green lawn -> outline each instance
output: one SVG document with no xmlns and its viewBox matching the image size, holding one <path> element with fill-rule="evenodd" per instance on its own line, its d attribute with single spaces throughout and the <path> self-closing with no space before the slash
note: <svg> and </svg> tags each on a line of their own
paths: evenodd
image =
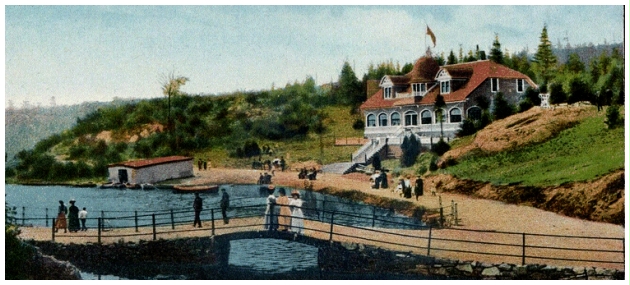
<svg viewBox="0 0 630 285">
<path fill-rule="evenodd" d="M 624 128 L 620 127 L 609 131 L 604 123 L 605 117 L 605 112 L 599 112 L 596 116 L 588 118 L 572 128 L 563 131 L 554 138 L 541 144 L 525 147 L 517 151 L 505 152 L 483 157 L 477 156 L 464 158 L 455 166 L 449 167 L 444 171 L 458 177 L 490 182 L 495 184 L 519 183 L 523 185 L 531 185 L 538 186 L 557 185 L 574 181 L 587 181 L 624 167 Z"/>
</svg>

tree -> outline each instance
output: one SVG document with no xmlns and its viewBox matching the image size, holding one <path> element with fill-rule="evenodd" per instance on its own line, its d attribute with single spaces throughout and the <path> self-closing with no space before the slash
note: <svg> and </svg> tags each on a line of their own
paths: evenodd
<svg viewBox="0 0 630 285">
<path fill-rule="evenodd" d="M 347 62 L 348 61 L 344 62 L 338 82 L 339 83 L 339 87 L 337 95 L 342 97 L 340 101 L 344 104 L 350 105 L 353 109 L 363 102 L 366 98 L 365 94 L 362 91 L 362 86 L 349 63 Z"/>
<path fill-rule="evenodd" d="M 440 123 L 440 127 L 441 135 L 440 137 L 443 137 L 443 129 L 444 113 L 444 109 L 446 106 L 443 96 L 439 93 L 436 98 L 436 100 L 434 104 L 434 111 L 436 115 L 437 119 Z"/>
<path fill-rule="evenodd" d="M 448 65 L 452 64 L 456 64 L 457 63 L 457 59 L 454 54 L 452 50 L 451 50 L 447 59 L 447 63 Z"/>
<path fill-rule="evenodd" d="M 593 97 L 594 97 L 590 88 L 588 84 L 579 76 L 575 76 L 569 80 L 569 95 L 567 101 L 570 104 L 581 101 L 592 101 Z"/>
<path fill-rule="evenodd" d="M 187 77 L 179 76 L 175 76 L 173 72 L 168 75 L 163 75 L 162 89 L 163 93 L 168 99 L 168 110 L 167 123 L 167 127 L 170 132 L 171 126 L 171 97 L 180 95 L 180 88 L 189 80 Z"/>
<path fill-rule="evenodd" d="M 509 104 L 504 98 L 502 92 L 498 92 L 495 96 L 494 105 L 494 116 L 495 120 L 497 120 L 505 118 L 513 114 L 513 108 Z"/>
<path fill-rule="evenodd" d="M 420 152 L 420 142 L 417 140 L 415 135 L 412 135 L 407 137 L 407 136 L 403 139 L 403 143 L 401 144 L 401 148 L 403 153 L 400 159 L 401 166 L 406 167 L 412 166 L 415 163 L 416 159 Z"/>
<path fill-rule="evenodd" d="M 501 43 L 500 45 L 498 34 L 495 34 L 495 39 L 493 43 L 493 46 L 490 52 L 490 56 L 489 59 L 499 64 L 503 64 L 504 60 L 503 56 L 503 52 L 501 50 Z"/>
<path fill-rule="evenodd" d="M 555 82 L 554 82 L 550 84 L 549 89 L 550 96 L 549 97 L 549 103 L 551 104 L 555 104 L 562 103 L 567 101 L 567 96 L 563 89 L 562 84 Z"/>
<path fill-rule="evenodd" d="M 619 105 L 613 104 L 606 109 L 606 118 L 605 122 L 609 129 L 612 129 L 617 127 L 618 126 L 623 124 L 623 119 L 620 114 L 619 109 Z"/>
<path fill-rule="evenodd" d="M 545 82 L 549 82 L 552 77 L 556 67 L 557 59 L 553 53 L 551 43 L 548 37 L 546 25 L 543 28 L 540 38 L 540 43 L 536 52 L 533 60 L 535 64 L 535 68 L 540 81 Z"/>
<path fill-rule="evenodd" d="M 585 71 L 585 66 L 583 62 L 580 59 L 579 55 L 576 53 L 571 53 L 566 64 L 566 70 L 575 74 L 577 74 Z"/>
</svg>

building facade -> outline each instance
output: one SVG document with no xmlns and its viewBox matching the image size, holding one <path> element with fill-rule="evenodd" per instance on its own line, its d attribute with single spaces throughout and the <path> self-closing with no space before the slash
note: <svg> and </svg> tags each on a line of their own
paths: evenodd
<svg viewBox="0 0 630 285">
<path fill-rule="evenodd" d="M 193 158 L 182 156 L 170 156 L 168 157 L 162 157 L 144 160 L 122 162 L 108 165 L 109 181 L 116 183 L 126 183 L 137 184 L 154 183 L 171 179 L 183 178 L 193 176 Z"/>
</svg>

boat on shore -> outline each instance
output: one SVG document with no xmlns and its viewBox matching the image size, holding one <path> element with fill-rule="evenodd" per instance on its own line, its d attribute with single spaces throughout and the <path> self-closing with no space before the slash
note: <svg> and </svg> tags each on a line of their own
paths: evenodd
<svg viewBox="0 0 630 285">
<path fill-rule="evenodd" d="M 176 185 L 174 186 L 173 187 L 173 193 L 179 193 L 177 194 L 186 193 L 217 193 L 219 189 L 219 185 Z"/>
</svg>

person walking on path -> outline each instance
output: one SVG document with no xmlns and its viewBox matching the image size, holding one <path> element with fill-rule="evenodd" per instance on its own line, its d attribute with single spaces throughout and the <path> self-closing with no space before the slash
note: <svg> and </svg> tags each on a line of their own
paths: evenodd
<svg viewBox="0 0 630 285">
<path fill-rule="evenodd" d="M 72 199 L 68 202 L 72 205 L 69 207 L 68 218 L 68 230 L 71 232 L 78 232 L 80 228 L 79 215 L 78 217 L 79 212 L 79 208 L 75 205 L 75 201 L 76 200 Z"/>
<path fill-rule="evenodd" d="M 193 208 L 195 213 L 193 227 L 195 227 L 198 225 L 200 229 L 202 226 L 200 216 L 203 206 L 203 202 L 201 196 L 200 198 L 199 193 L 195 193 L 195 198 L 193 202 Z"/>
<path fill-rule="evenodd" d="M 291 193 L 292 198 L 289 204 L 291 211 L 291 231 L 297 234 L 302 234 L 304 226 L 303 218 L 304 218 L 303 212 L 302 210 L 303 200 L 300 199 L 300 195 L 297 190 L 293 190 Z"/>
<path fill-rule="evenodd" d="M 273 231 L 277 229 L 277 215 L 275 215 L 275 212 L 276 198 L 274 194 L 275 189 L 274 185 L 269 185 L 268 188 L 267 186 L 269 195 L 266 200 L 267 206 L 265 214 L 265 220 L 264 229 L 266 230 Z"/>
<path fill-rule="evenodd" d="M 60 229 L 64 229 L 64 233 L 68 232 L 67 231 L 67 224 L 66 215 L 68 211 L 68 209 L 64 204 L 64 202 L 60 200 L 59 203 L 59 208 L 58 212 L 57 219 L 55 222 L 55 232 L 56 232 Z"/>
<path fill-rule="evenodd" d="M 227 210 L 229 206 L 229 194 L 227 193 L 225 188 L 223 188 L 222 191 L 222 197 L 220 201 L 220 205 L 223 219 L 224 220 L 224 224 L 228 224 L 229 223 L 229 219 L 227 216 Z"/>
<path fill-rule="evenodd" d="M 417 177 L 415 186 L 414 191 L 414 193 L 417 201 L 418 201 L 418 197 L 423 195 L 423 182 L 422 178 L 418 178 Z"/>
<path fill-rule="evenodd" d="M 291 212 L 289 206 L 289 200 L 287 196 L 286 197 L 286 192 L 284 188 L 279 188 L 279 196 L 276 201 L 280 208 L 279 213 L 278 219 L 279 231 L 288 231 L 291 224 Z"/>
<path fill-rule="evenodd" d="M 81 222 L 81 231 L 87 231 L 86 222 L 88 212 L 87 211 L 85 207 L 84 206 L 80 212 L 79 210 L 78 216 Z"/>
</svg>

